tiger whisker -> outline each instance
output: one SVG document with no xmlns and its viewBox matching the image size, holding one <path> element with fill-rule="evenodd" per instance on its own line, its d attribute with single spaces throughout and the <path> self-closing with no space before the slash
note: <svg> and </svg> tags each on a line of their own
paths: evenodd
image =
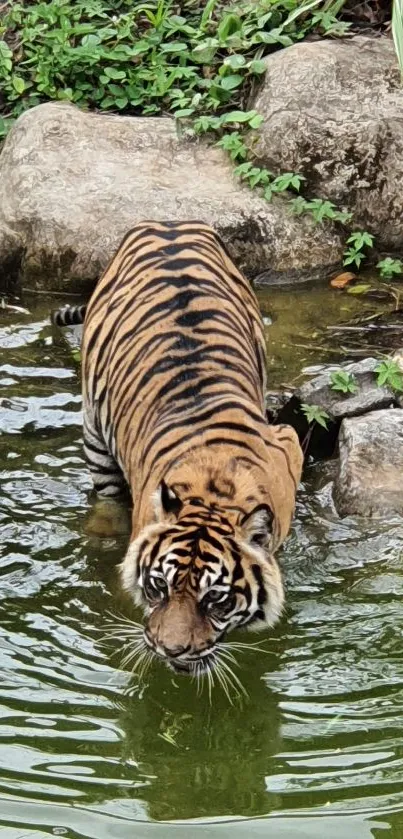
<svg viewBox="0 0 403 839">
<path fill-rule="evenodd" d="M 139 639 L 135 644 L 131 643 L 125 643 L 123 646 L 123 651 L 124 653 L 127 649 L 127 654 L 129 655 L 133 655 L 133 653 L 139 652 L 143 650 L 146 646 L 144 641 L 143 639 Z"/>
<path fill-rule="evenodd" d="M 260 642 L 245 643 L 241 642 L 221 642 L 217 645 L 219 649 L 223 648 L 226 649 L 230 648 L 235 650 L 244 651 L 244 650 L 251 651 L 255 651 L 264 653 L 269 654 L 271 650 L 264 649 L 266 648 L 260 646 Z"/>
<path fill-rule="evenodd" d="M 133 669 L 133 673 L 137 666 L 136 659 L 139 660 L 138 659 L 142 653 L 141 649 L 127 655 L 121 662 L 121 667 L 124 669 L 130 668 L 133 662 L 135 662 Z"/>
<path fill-rule="evenodd" d="M 133 641 L 126 641 L 123 646 L 123 649 L 128 651 L 130 653 L 136 651 L 141 651 L 141 650 L 146 648 L 146 646 L 145 642 L 143 638 L 137 640 L 133 645 Z"/>
<path fill-rule="evenodd" d="M 226 661 L 220 661 L 220 665 L 222 669 L 226 672 L 228 679 L 229 683 L 233 688 L 235 693 L 239 696 L 244 695 L 242 696 L 248 697 L 248 694 L 243 684 Z"/>
<path fill-rule="evenodd" d="M 232 706 L 234 704 L 229 692 L 228 687 L 228 681 L 226 675 L 222 669 L 222 662 L 216 661 L 215 672 L 214 670 L 216 676 L 223 690 L 226 695 L 229 702 Z"/>
<path fill-rule="evenodd" d="M 146 648 L 145 654 L 138 672 L 138 676 L 140 680 L 143 680 L 151 664 L 153 656 L 150 650 Z"/>
<path fill-rule="evenodd" d="M 130 646 L 127 654 L 122 659 L 121 663 L 124 668 L 129 666 L 134 659 L 141 654 L 147 650 L 145 644 L 140 642 L 133 647 Z"/>
<path fill-rule="evenodd" d="M 116 640 L 127 643 L 139 640 L 143 638 L 144 628 L 141 624 L 137 624 L 127 620 L 117 621 L 115 618 L 113 621 L 109 621 L 103 626 L 104 634 L 101 638 L 101 643 Z"/>
<path fill-rule="evenodd" d="M 140 627 L 143 625 L 140 622 L 136 621 L 129 617 L 119 612 L 116 613 L 109 610 L 107 610 L 105 614 L 114 620 L 119 619 L 123 622 L 127 622 L 131 624 L 132 625 L 136 625 Z"/>
<path fill-rule="evenodd" d="M 111 628 L 122 628 L 129 629 L 132 631 L 144 631 L 144 626 L 135 624 L 133 624 L 129 621 L 123 621 L 113 620 L 115 621 L 110 620 L 105 622 L 104 627 L 108 629 Z"/>
<path fill-rule="evenodd" d="M 149 651 L 146 647 L 140 654 L 134 664 L 132 668 L 132 672 L 138 674 L 140 679 L 142 674 L 143 674 L 145 669 L 143 665 L 147 663 L 147 660 L 149 656 Z"/>
<path fill-rule="evenodd" d="M 238 667 L 240 666 L 239 663 L 232 652 L 228 650 L 225 650 L 219 649 L 218 654 L 219 658 L 223 658 L 229 661 L 233 664 Z"/>
<path fill-rule="evenodd" d="M 220 661 L 225 661 L 228 665 L 229 666 L 236 667 L 240 667 L 239 661 L 236 660 L 233 655 L 229 654 L 224 651 L 220 651 Z"/>
<path fill-rule="evenodd" d="M 144 627 L 132 627 L 128 624 L 122 624 L 109 622 L 111 623 L 104 625 L 103 630 L 109 632 L 120 632 L 141 635 L 144 631 Z"/>
<path fill-rule="evenodd" d="M 202 674 L 202 667 L 200 662 L 196 661 L 192 668 L 192 676 L 196 679 L 197 689 L 197 695 L 200 696 L 202 692 L 203 688 L 203 682 L 201 678 Z"/>
<path fill-rule="evenodd" d="M 145 627 L 140 623 L 131 619 L 121 614 L 115 614 L 111 612 L 106 612 L 107 618 L 109 619 L 105 622 L 107 626 L 111 624 L 116 625 L 128 625 L 133 628 L 137 628 L 143 631 Z"/>
<path fill-rule="evenodd" d="M 127 643 L 139 640 L 143 637 L 143 633 L 135 632 L 126 632 L 124 633 L 120 630 L 116 630 L 102 636 L 100 640 L 102 644 L 109 641 L 118 641 Z"/>
<path fill-rule="evenodd" d="M 143 638 L 137 637 L 130 638 L 124 637 L 109 636 L 105 636 L 102 643 L 111 645 L 113 643 L 120 642 L 120 648 L 123 649 L 123 648 L 132 649 L 139 644 L 145 644 Z"/>
<path fill-rule="evenodd" d="M 207 664 L 206 674 L 207 678 L 208 688 L 209 700 L 210 706 L 212 703 L 212 690 L 214 686 L 214 672 L 211 667 L 210 664 Z"/>
</svg>

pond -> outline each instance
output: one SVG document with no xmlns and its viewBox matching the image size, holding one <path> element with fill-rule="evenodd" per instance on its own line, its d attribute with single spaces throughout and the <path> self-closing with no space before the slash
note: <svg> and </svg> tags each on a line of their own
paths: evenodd
<svg viewBox="0 0 403 839">
<path fill-rule="evenodd" d="M 142 686 L 120 667 L 119 651 L 101 643 L 109 612 L 131 613 L 118 591 L 116 565 L 125 550 L 124 537 L 100 541 L 86 532 L 90 483 L 81 450 L 80 388 L 76 363 L 64 337 L 53 335 L 46 316 L 56 299 L 34 298 L 26 300 L 30 315 L 0 311 L 0 547 L 0 832 L 2 839 L 37 839 L 57 835 L 75 839 L 165 839 L 192 836 L 211 839 L 303 838 L 400 839 L 403 829 L 403 531 L 401 520 L 371 522 L 337 518 L 330 503 L 334 463 L 309 464 L 299 496 L 295 526 L 282 554 L 288 594 L 287 609 L 279 626 L 258 636 L 268 652 L 243 653 L 238 672 L 250 698 L 230 706 L 224 694 L 216 689 L 210 706 L 207 690 L 198 696 L 195 685 L 156 664 Z M 270 350 L 270 381 L 276 384 L 294 379 L 304 365 L 338 360 L 337 351 L 326 349 L 321 330 L 363 310 L 364 302 L 324 289 L 260 292 Z"/>
</svg>

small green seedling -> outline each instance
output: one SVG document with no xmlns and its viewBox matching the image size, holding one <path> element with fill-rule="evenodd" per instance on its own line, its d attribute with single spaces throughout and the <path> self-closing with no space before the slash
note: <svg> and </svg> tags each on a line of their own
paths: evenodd
<svg viewBox="0 0 403 839">
<path fill-rule="evenodd" d="M 330 374 L 330 386 L 332 390 L 341 392 L 345 394 L 353 394 L 357 392 L 358 386 L 354 375 L 340 369 Z"/>
<path fill-rule="evenodd" d="M 318 198 L 314 198 L 308 201 L 303 196 L 298 196 L 298 198 L 291 200 L 291 211 L 297 215 L 310 214 L 315 224 L 321 223 L 327 220 L 338 222 L 344 224 L 351 220 L 352 214 L 348 212 L 343 212 L 337 209 L 333 203 L 327 200 L 323 200 Z"/>
<path fill-rule="evenodd" d="M 374 236 L 366 231 L 356 231 L 351 234 L 347 240 L 347 244 L 349 246 L 344 253 L 344 257 L 343 264 L 346 266 L 350 264 L 354 264 L 359 269 L 363 260 L 367 257 L 364 252 L 364 248 L 373 248 Z"/>
<path fill-rule="evenodd" d="M 389 280 L 393 278 L 393 275 L 399 275 L 403 273 L 403 262 L 399 259 L 395 259 L 388 257 L 377 263 L 377 267 L 380 273 L 380 276 L 384 279 Z"/>
<path fill-rule="evenodd" d="M 312 405 L 303 403 L 301 405 L 301 409 L 307 420 L 310 425 L 316 422 L 317 424 L 321 426 L 327 430 L 328 427 L 327 422 L 330 418 L 328 414 L 317 405 Z"/>
<path fill-rule="evenodd" d="M 393 390 L 399 392 L 403 392 L 403 372 L 395 360 L 391 359 L 382 360 L 375 369 L 375 373 L 377 374 L 377 383 L 379 387 L 384 385 L 388 386 Z"/>
</svg>

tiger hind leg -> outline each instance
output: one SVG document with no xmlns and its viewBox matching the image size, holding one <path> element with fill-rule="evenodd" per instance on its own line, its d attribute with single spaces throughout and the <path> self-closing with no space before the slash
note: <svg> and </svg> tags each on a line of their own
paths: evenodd
<svg viewBox="0 0 403 839">
<path fill-rule="evenodd" d="M 127 487 L 123 474 L 115 459 L 109 451 L 105 443 L 86 417 L 84 420 L 84 454 L 93 480 L 94 488 L 98 495 L 108 498 L 121 495 Z"/>
<path fill-rule="evenodd" d="M 129 494 L 127 484 L 119 467 L 112 455 L 108 451 L 104 443 L 88 421 L 84 421 L 84 452 L 89 468 L 97 498 L 90 512 L 85 528 L 87 533 L 101 537 L 109 537 L 123 535 L 130 531 L 130 516 L 127 502 Z"/>
</svg>

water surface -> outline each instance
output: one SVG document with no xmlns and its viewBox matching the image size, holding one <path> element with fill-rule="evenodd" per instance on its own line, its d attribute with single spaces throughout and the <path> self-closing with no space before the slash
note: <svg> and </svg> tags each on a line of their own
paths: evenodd
<svg viewBox="0 0 403 839">
<path fill-rule="evenodd" d="M 269 653 L 243 655 L 239 672 L 251 698 L 241 706 L 230 706 L 222 693 L 215 691 L 211 707 L 206 693 L 198 697 L 195 685 L 156 664 L 142 687 L 120 667 L 118 650 L 103 647 L 100 633 L 110 610 L 131 614 L 116 585 L 116 565 L 124 552 L 124 537 L 100 540 L 87 534 L 90 482 L 81 451 L 80 390 L 76 363 L 64 338 L 54 338 L 46 318 L 49 304 L 29 300 L 30 315 L 0 312 L 0 835 L 6 839 L 37 839 L 57 835 L 80 839 L 159 839 L 195 836 L 217 839 L 305 838 L 401 839 L 403 827 L 403 521 L 365 522 L 337 518 L 330 499 L 334 464 L 309 465 L 299 497 L 295 526 L 282 554 L 288 591 L 288 607 L 279 627 L 261 636 Z M 296 292 L 276 291 L 261 299 L 271 348 L 270 379 L 276 383 L 295 377 L 304 361 L 330 360 L 294 345 L 317 342 L 319 327 L 342 320 L 362 303 L 349 301 L 325 290 Z M 295 309 L 301 313 L 296 329 Z"/>
</svg>

